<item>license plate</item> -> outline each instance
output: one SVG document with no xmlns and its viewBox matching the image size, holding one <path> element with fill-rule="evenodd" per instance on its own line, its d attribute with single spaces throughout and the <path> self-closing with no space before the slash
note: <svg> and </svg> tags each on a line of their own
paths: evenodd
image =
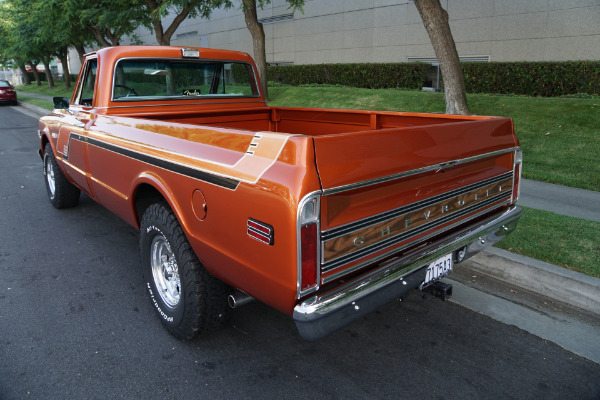
<svg viewBox="0 0 600 400">
<path fill-rule="evenodd" d="M 447 275 L 453 270 L 453 264 L 452 255 L 451 253 L 437 259 L 429 264 L 424 282 L 423 281 L 423 286 L 427 285 L 427 284 Z"/>
</svg>

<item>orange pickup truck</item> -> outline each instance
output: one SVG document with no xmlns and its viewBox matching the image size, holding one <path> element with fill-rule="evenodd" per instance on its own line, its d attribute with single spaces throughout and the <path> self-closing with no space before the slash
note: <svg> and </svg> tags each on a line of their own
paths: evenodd
<svg viewBox="0 0 600 400">
<path fill-rule="evenodd" d="M 523 211 L 517 206 L 522 156 L 511 118 L 390 112 L 269 107 L 261 93 L 255 66 L 248 54 L 223 50 L 172 47 L 120 46 L 86 54 L 72 99 L 55 98 L 55 109 L 39 121 L 40 149 L 49 199 L 56 208 L 77 206 L 81 191 L 138 229 L 144 284 L 153 307 L 169 333 L 184 340 L 225 323 L 233 307 L 254 298 L 293 317 L 301 337 L 317 340 L 416 288 L 446 297 L 452 288 L 438 280 L 459 263 L 513 231 Z"/>
</svg>

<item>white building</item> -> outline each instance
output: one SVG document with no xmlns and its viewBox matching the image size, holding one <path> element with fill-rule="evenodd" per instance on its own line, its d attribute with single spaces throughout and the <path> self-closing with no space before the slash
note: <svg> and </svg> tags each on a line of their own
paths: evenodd
<svg viewBox="0 0 600 400">
<path fill-rule="evenodd" d="M 266 37 L 267 62 L 279 64 L 308 64 L 331 63 L 435 61 L 435 55 L 417 10 L 412 1 L 406 0 L 307 0 L 302 12 L 289 9 L 286 0 L 272 0 L 272 4 L 259 11 L 259 18 L 264 25 Z M 535 61 L 600 60 L 600 0 L 441 0 L 443 7 L 448 11 L 451 27 L 460 57 L 464 60 L 481 61 Z M 172 45 L 231 49 L 253 53 L 251 37 L 246 27 L 242 10 L 238 7 L 228 10 L 216 9 L 209 20 L 189 19 L 182 23 L 171 40 Z M 157 44 L 154 33 L 140 27 L 136 33 L 144 44 Z"/>
</svg>

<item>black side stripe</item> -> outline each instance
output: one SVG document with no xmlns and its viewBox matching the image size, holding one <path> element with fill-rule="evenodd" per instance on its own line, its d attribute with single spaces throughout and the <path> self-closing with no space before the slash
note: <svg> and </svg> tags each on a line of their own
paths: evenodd
<svg viewBox="0 0 600 400">
<path fill-rule="evenodd" d="M 81 135 L 71 133 L 69 141 L 72 139 L 82 141 L 95 146 L 160 168 L 169 171 L 173 172 L 219 186 L 234 191 L 241 181 L 231 178 L 224 177 L 201 170 L 175 163 L 167 160 L 154 157 L 117 146 L 96 139 Z"/>
</svg>

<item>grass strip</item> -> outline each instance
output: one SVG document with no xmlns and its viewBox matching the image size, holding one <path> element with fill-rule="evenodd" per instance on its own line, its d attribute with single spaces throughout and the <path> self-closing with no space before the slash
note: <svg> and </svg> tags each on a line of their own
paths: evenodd
<svg viewBox="0 0 600 400">
<path fill-rule="evenodd" d="M 557 214 L 546 211 L 523 207 L 524 213 L 520 220 L 516 230 L 498 243 L 497 247 L 516 253 L 560 266 L 592 276 L 600 278 L 600 223 Z"/>
<path fill-rule="evenodd" d="M 18 101 L 20 102 L 24 102 L 35 105 L 42 108 L 46 109 L 50 111 L 53 109 L 53 103 L 52 101 L 36 98 L 29 96 L 21 94 L 19 94 L 18 97 Z"/>
<path fill-rule="evenodd" d="M 73 88 L 69 89 L 65 89 L 63 82 L 58 82 L 54 88 L 50 89 L 46 83 L 42 81 L 42 85 L 38 86 L 34 84 L 17 86 L 16 88 L 18 92 L 39 94 L 54 97 L 66 97 L 71 98 L 73 92 Z"/>
</svg>

